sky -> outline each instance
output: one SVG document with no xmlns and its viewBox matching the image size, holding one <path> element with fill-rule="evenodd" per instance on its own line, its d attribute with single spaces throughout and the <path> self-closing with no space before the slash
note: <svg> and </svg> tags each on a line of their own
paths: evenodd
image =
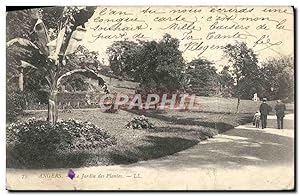
<svg viewBox="0 0 300 196">
<path fill-rule="evenodd" d="M 165 33 L 167 33 L 180 40 L 180 49 L 183 53 L 184 59 L 188 62 L 194 59 L 200 58 L 204 58 L 214 63 L 218 69 L 227 64 L 227 60 L 224 56 L 223 48 L 226 44 L 238 42 L 246 42 L 248 47 L 253 49 L 261 62 L 271 58 L 289 55 L 293 55 L 294 50 L 293 11 L 292 7 L 98 7 L 92 17 L 85 26 L 87 30 L 83 37 L 83 43 L 88 49 L 99 52 L 100 59 L 103 59 L 104 63 L 108 65 L 106 50 L 114 41 L 123 40 L 127 40 L 136 41 L 137 39 L 144 40 L 160 40 Z"/>
</svg>

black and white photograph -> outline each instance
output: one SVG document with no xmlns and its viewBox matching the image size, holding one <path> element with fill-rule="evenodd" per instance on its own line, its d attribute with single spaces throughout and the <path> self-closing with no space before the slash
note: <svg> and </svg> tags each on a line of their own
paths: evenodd
<svg viewBox="0 0 300 196">
<path fill-rule="evenodd" d="M 236 191 L 295 191 L 295 47 L 294 6 L 112 6 L 50 6 L 19 8 L 6 7 L 6 80 L 6 189 L 10 191 L 26 190 L 45 191 Z"/>
</svg>

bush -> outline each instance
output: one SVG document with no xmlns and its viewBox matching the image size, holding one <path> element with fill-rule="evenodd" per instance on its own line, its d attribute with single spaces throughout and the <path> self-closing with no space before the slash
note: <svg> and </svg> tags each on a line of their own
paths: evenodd
<svg viewBox="0 0 300 196">
<path fill-rule="evenodd" d="M 57 122 L 56 125 L 52 125 L 46 121 L 33 119 L 29 119 L 24 122 L 11 123 L 7 128 L 7 133 L 6 137 L 7 141 L 8 166 L 18 166 L 22 165 L 22 167 L 47 167 L 60 161 L 61 158 L 65 160 L 65 155 L 83 151 L 100 150 L 112 145 L 116 144 L 116 139 L 108 135 L 104 130 L 89 122 L 82 122 L 71 119 Z"/>
<path fill-rule="evenodd" d="M 7 97 L 6 102 L 7 106 L 6 113 L 7 120 L 10 121 L 14 119 L 17 115 L 21 114 L 24 108 L 25 104 L 25 99 L 22 92 L 17 91 L 11 91 L 7 92 Z"/>
<path fill-rule="evenodd" d="M 126 126 L 126 128 L 139 129 L 151 129 L 155 128 L 154 124 L 150 122 L 149 121 L 143 114 L 142 116 L 136 117 L 135 117 L 128 122 Z"/>
</svg>

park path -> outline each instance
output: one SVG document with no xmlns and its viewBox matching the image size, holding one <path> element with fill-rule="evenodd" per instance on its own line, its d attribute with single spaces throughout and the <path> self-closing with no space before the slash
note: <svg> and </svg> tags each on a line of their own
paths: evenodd
<svg viewBox="0 0 300 196">
<path fill-rule="evenodd" d="M 265 189 L 272 190 L 292 189 L 294 185 L 294 115 L 290 114 L 285 117 L 285 129 L 280 130 L 276 129 L 276 116 L 269 116 L 268 121 L 268 128 L 263 130 L 255 128 L 250 124 L 242 125 L 235 128 L 206 141 L 201 142 L 193 147 L 175 154 L 161 158 L 147 161 L 143 161 L 128 165 L 108 166 L 103 166 L 73 169 L 78 177 L 72 180 L 65 177 L 68 169 L 44 170 L 27 170 L 7 169 L 7 180 L 8 188 L 12 188 L 18 186 L 19 189 L 72 189 L 117 189 L 147 189 L 152 190 L 157 189 L 202 190 L 213 189 L 218 190 L 231 189 L 246 190 L 250 189 L 257 190 Z M 41 174 L 50 174 L 57 173 L 64 177 L 62 178 L 42 178 Z"/>
<path fill-rule="evenodd" d="M 132 165 L 140 166 L 162 168 L 180 168 L 227 167 L 233 167 L 235 168 L 247 166 L 264 166 L 290 164 L 293 160 L 294 150 L 294 114 L 290 114 L 285 117 L 284 124 L 286 128 L 280 130 L 276 128 L 276 116 L 268 116 L 268 128 L 264 129 L 255 128 L 251 123 L 235 127 L 235 128 L 218 135 L 211 139 L 204 141 L 193 147 L 183 151 L 179 152 L 174 155 L 164 157 L 157 159 L 137 163 Z"/>
</svg>

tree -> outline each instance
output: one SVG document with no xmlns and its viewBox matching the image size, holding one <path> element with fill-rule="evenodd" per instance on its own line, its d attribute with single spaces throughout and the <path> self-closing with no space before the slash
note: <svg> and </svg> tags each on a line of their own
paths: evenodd
<svg viewBox="0 0 300 196">
<path fill-rule="evenodd" d="M 52 40 L 56 39 L 58 34 L 58 25 L 57 21 L 61 18 L 64 8 L 65 7 L 45 7 L 37 9 L 32 9 L 13 11 L 7 12 L 6 19 L 6 37 L 7 41 L 8 41 L 14 38 L 25 38 L 33 42 L 38 41 L 35 31 L 33 30 L 38 19 L 39 18 L 43 20 L 48 29 L 48 33 L 51 41 Z M 34 67 L 24 63 L 20 66 L 16 60 L 8 56 L 9 61 L 7 61 L 7 85 L 15 85 L 11 83 L 11 82 L 18 78 L 18 87 L 21 92 L 26 89 L 25 94 L 40 94 L 36 93 L 45 85 L 40 83 L 44 82 L 40 79 L 40 75 L 37 70 L 34 70 Z"/>
<path fill-rule="evenodd" d="M 154 41 L 146 41 L 140 42 L 141 46 L 141 50 L 139 50 L 138 66 L 135 70 L 134 75 L 136 80 L 140 81 L 140 85 L 141 89 L 145 91 L 145 93 L 173 93 L 182 88 L 182 81 L 184 77 L 185 66 L 183 56 L 182 58 L 182 53 L 179 49 L 179 40 L 171 37 L 168 33 L 163 36 L 163 39 L 158 42 Z"/>
<path fill-rule="evenodd" d="M 18 37 L 22 38 L 31 39 L 32 31 L 32 29 L 36 22 L 37 16 L 37 9 L 26 9 L 28 10 L 13 11 L 7 12 L 6 19 L 6 41 L 8 41 L 14 38 Z"/>
<path fill-rule="evenodd" d="M 146 41 L 130 42 L 124 41 L 115 43 L 108 49 L 108 53 L 111 65 L 116 71 L 116 73 L 122 76 L 127 75 L 134 79 L 135 81 L 140 82 L 140 86 L 139 86 L 141 93 L 173 93 L 182 88 L 184 77 L 185 66 L 181 51 L 179 49 L 179 40 L 171 37 L 169 34 L 165 34 L 160 41 Z"/>
<path fill-rule="evenodd" d="M 229 66 L 224 66 L 221 72 L 219 73 L 221 86 L 222 90 L 221 90 L 223 95 L 226 96 L 231 96 L 233 93 L 234 83 L 234 79 L 231 74 L 229 68 Z"/>
<path fill-rule="evenodd" d="M 216 69 L 212 64 L 211 62 L 204 59 L 197 59 L 192 61 L 187 64 L 187 69 L 186 74 L 188 75 L 190 87 L 191 88 L 193 93 L 200 95 L 208 96 L 213 95 L 219 93 L 220 87 L 220 80 L 219 76 L 216 71 Z"/>
<path fill-rule="evenodd" d="M 239 107 L 241 98 L 250 98 L 249 96 L 253 95 L 253 93 L 257 92 L 261 88 L 259 78 L 258 60 L 256 55 L 252 49 L 247 47 L 246 42 L 236 42 L 234 45 L 230 44 L 226 45 L 224 49 L 225 55 L 228 58 L 229 64 L 232 70 L 232 76 L 234 77 L 236 85 L 235 91 L 235 95 L 236 95 L 238 99 L 236 112 L 238 112 Z"/>
<path fill-rule="evenodd" d="M 88 69 L 96 73 L 99 73 L 101 68 L 101 64 L 99 60 L 98 59 L 98 52 L 90 51 L 85 47 L 80 45 L 78 47 L 72 54 L 68 55 L 68 66 L 72 67 L 76 67 L 85 69 L 89 68 Z M 88 78 L 93 78 L 93 75 L 84 74 L 80 73 L 75 73 L 70 77 L 65 77 L 61 82 L 61 84 L 66 86 L 70 89 L 73 89 L 73 91 L 80 90 L 88 90 L 88 88 L 90 84 L 86 80 L 86 76 L 90 77 Z M 102 80 L 100 80 L 100 86 Z"/>
<path fill-rule="evenodd" d="M 87 59 L 80 48 L 78 51 L 72 44 L 73 39 L 72 36 L 75 31 L 83 31 L 85 22 L 91 17 L 96 7 L 65 7 L 61 15 L 60 19 L 56 21 L 58 34 L 56 40 L 51 40 L 49 36 L 49 30 L 41 18 L 41 12 L 33 16 L 37 18 L 33 29 L 34 35 L 34 41 L 24 38 L 15 38 L 7 42 L 7 53 L 8 57 L 7 61 L 15 60 L 18 66 L 22 66 L 22 64 L 29 65 L 41 73 L 43 78 L 46 79 L 49 90 L 48 115 L 48 119 L 51 124 L 55 124 L 58 118 L 57 93 L 63 79 L 74 74 L 82 74 L 88 77 L 98 79 L 100 85 L 104 85 L 105 83 L 103 79 L 97 74 L 97 61 L 92 54 Z M 74 56 L 80 59 L 79 63 L 74 64 Z"/>
<path fill-rule="evenodd" d="M 115 41 L 107 50 L 108 58 L 111 69 L 112 70 L 114 75 L 118 76 L 121 79 L 130 79 L 130 77 L 133 77 L 134 68 L 138 66 L 139 65 L 136 65 L 138 56 L 136 56 L 138 52 L 140 46 L 136 42 L 130 41 Z"/>
<path fill-rule="evenodd" d="M 6 25 L 7 23 L 6 32 L 6 40 L 8 41 L 14 38 L 19 37 L 28 39 L 32 40 L 32 29 L 36 21 L 36 13 L 37 15 L 36 9 L 31 9 L 33 10 L 28 9 L 30 10 L 23 10 L 17 11 L 7 12 L 6 19 Z M 18 82 L 19 91 L 23 91 L 24 87 L 24 75 L 25 69 L 30 68 L 30 67 L 24 65 L 22 66 L 17 65 L 17 62 L 7 54 L 7 59 L 9 59 L 9 61 L 7 61 L 7 83 L 9 84 L 17 78 L 18 78 L 17 84 Z"/>
<path fill-rule="evenodd" d="M 262 67 L 260 72 L 261 78 L 263 82 L 263 95 L 267 97 L 270 97 L 270 99 L 287 99 L 291 101 L 294 99 L 294 61 L 293 57 L 289 57 L 285 56 L 286 57 L 274 58 L 270 59 L 262 64 Z"/>
</svg>

